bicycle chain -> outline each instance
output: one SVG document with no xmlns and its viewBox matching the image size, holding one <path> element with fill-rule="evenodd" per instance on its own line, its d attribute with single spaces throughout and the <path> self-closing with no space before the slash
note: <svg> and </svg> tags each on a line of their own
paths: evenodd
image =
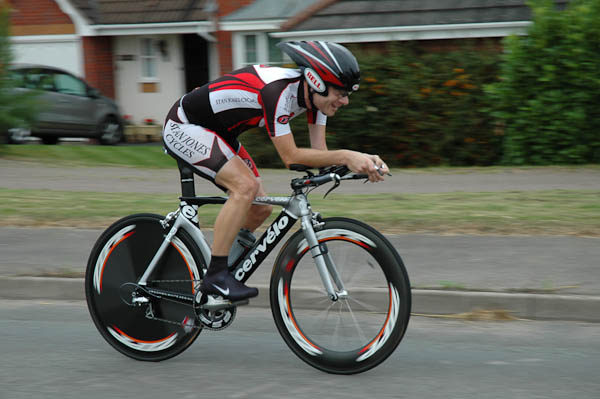
<svg viewBox="0 0 600 399">
<path fill-rule="evenodd" d="M 187 325 L 182 323 L 166 319 L 159 318 L 155 316 L 152 308 L 152 304 L 149 302 L 145 316 L 147 319 L 162 322 L 169 324 L 176 325 L 185 328 L 201 329 L 204 327 L 203 325 L 197 326 L 195 324 L 191 325 Z M 197 284 L 198 284 L 203 280 L 153 280 L 148 282 L 151 284 L 170 283 L 186 283 L 193 282 L 195 290 L 197 288 Z M 160 297 L 160 300 L 164 300 L 186 306 L 186 305 L 166 297 Z"/>
<path fill-rule="evenodd" d="M 197 329 L 201 330 L 204 326 L 202 325 L 198 326 L 194 324 L 190 325 L 179 322 L 176 322 L 171 320 L 155 317 L 152 309 L 152 305 L 150 304 L 149 303 L 148 308 L 146 311 L 145 317 L 150 320 L 162 322 L 168 324 L 176 325 L 185 329 L 186 328 Z"/>
<path fill-rule="evenodd" d="M 192 308 L 196 316 L 194 320 L 200 321 L 200 327 L 194 324 L 190 325 L 166 319 L 156 317 L 153 312 L 151 303 L 148 304 L 148 308 L 145 315 L 146 319 L 162 322 L 179 326 L 185 329 L 186 328 L 200 329 L 207 328 L 211 330 L 221 330 L 227 328 L 231 323 L 235 317 L 235 310 L 232 311 L 233 315 L 227 323 L 219 327 L 216 327 L 205 324 L 202 320 L 200 320 L 197 314 L 197 312 L 195 300 Z M 199 291 L 199 283 L 203 280 L 153 280 L 148 282 L 157 285 L 161 283 L 186 283 L 193 282 L 195 291 Z M 181 303 L 172 299 L 165 297 L 160 297 L 160 300 L 165 300 L 183 305 Z M 149 293 L 147 294 L 154 295 Z"/>
</svg>

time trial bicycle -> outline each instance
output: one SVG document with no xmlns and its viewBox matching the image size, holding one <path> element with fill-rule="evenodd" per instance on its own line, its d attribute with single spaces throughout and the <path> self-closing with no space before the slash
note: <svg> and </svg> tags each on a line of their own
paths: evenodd
<svg viewBox="0 0 600 399">
<path fill-rule="evenodd" d="M 275 261 L 270 281 L 269 298 L 274 321 L 284 341 L 298 357 L 312 366 L 329 373 L 348 374 L 363 372 L 376 366 L 390 356 L 403 338 L 409 321 L 411 305 L 410 283 L 402 259 L 389 241 L 375 229 L 357 220 L 339 217 L 324 218 L 312 209 L 307 196 L 314 188 L 330 182 L 334 183 L 326 195 L 343 181 L 365 179 L 365 175 L 352 174 L 346 166 L 331 166 L 314 174 L 307 166 L 293 165 L 290 169 L 303 172 L 305 176 L 291 180 L 292 195 L 288 197 L 256 197 L 255 204 L 281 205 L 282 211 L 257 241 L 245 248 L 229 269 L 237 280 L 244 282 L 249 278 L 298 220 L 302 226 L 283 245 Z M 115 222 L 97 240 L 88 260 L 85 279 L 86 300 L 92 319 L 103 338 L 118 351 L 134 359 L 146 361 L 161 361 L 177 355 L 189 347 L 204 328 L 218 330 L 230 326 L 239 306 L 247 304 L 249 300 L 233 303 L 220 297 L 202 295 L 199 289 L 211 257 L 210 247 L 198 224 L 198 207 L 210 204 L 224 204 L 228 197 L 203 197 L 195 195 L 193 172 L 184 163 L 179 163 L 182 191 L 179 208 L 165 216 L 146 213 L 130 215 Z"/>
</svg>

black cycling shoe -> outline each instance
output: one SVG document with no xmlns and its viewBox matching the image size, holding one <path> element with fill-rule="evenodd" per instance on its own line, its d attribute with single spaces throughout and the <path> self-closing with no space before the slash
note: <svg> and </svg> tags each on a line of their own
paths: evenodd
<svg viewBox="0 0 600 399">
<path fill-rule="evenodd" d="M 207 274 L 204 279 L 200 287 L 200 290 L 203 294 L 220 296 L 234 302 L 249 298 L 256 297 L 259 292 L 257 288 L 248 287 L 242 283 L 238 281 L 230 274 L 228 270 L 224 270 L 213 274 Z"/>
</svg>

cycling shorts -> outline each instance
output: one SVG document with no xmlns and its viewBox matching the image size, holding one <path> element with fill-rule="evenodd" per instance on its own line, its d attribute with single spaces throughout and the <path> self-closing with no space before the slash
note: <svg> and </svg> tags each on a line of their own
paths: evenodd
<svg viewBox="0 0 600 399">
<path fill-rule="evenodd" d="M 190 165 L 196 174 L 215 183 L 215 176 L 227 161 L 236 156 L 240 157 L 246 164 L 256 177 L 260 176 L 253 160 L 240 142 L 228 143 L 216 132 L 201 126 L 189 122 L 178 101 L 171 109 L 166 119 L 163 131 L 163 142 L 169 153 L 178 159 Z M 227 189 L 217 185 L 225 191 Z"/>
</svg>

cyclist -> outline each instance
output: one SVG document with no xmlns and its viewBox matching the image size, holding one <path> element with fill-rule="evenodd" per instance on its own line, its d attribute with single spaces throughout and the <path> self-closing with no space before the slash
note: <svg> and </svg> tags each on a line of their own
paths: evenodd
<svg viewBox="0 0 600 399">
<path fill-rule="evenodd" d="M 358 63 L 350 51 L 336 43 L 316 41 L 279 43 L 280 47 L 301 69 L 292 69 L 253 65 L 234 71 L 188 93 L 178 100 L 168 113 L 163 130 L 163 141 L 170 154 L 191 165 L 195 173 L 209 180 L 228 193 L 228 199 L 215 220 L 211 262 L 200 289 L 205 294 L 222 296 L 232 301 L 237 301 L 258 295 L 258 290 L 247 286 L 235 279 L 228 271 L 227 258 L 235 238 L 242 227 L 254 232 L 272 212 L 270 206 L 252 204 L 255 197 L 267 195 L 254 162 L 237 138 L 245 130 L 258 126 L 265 127 L 280 157 L 287 167 L 292 164 L 301 164 L 313 167 L 328 166 L 334 164 L 347 165 L 352 172 L 368 174 L 371 182 L 381 181 L 388 168 L 378 156 L 347 150 L 328 151 L 325 138 L 326 120 L 349 102 L 349 95 L 359 89 L 360 73 Z M 311 148 L 297 148 L 288 121 L 306 111 Z"/>
</svg>

